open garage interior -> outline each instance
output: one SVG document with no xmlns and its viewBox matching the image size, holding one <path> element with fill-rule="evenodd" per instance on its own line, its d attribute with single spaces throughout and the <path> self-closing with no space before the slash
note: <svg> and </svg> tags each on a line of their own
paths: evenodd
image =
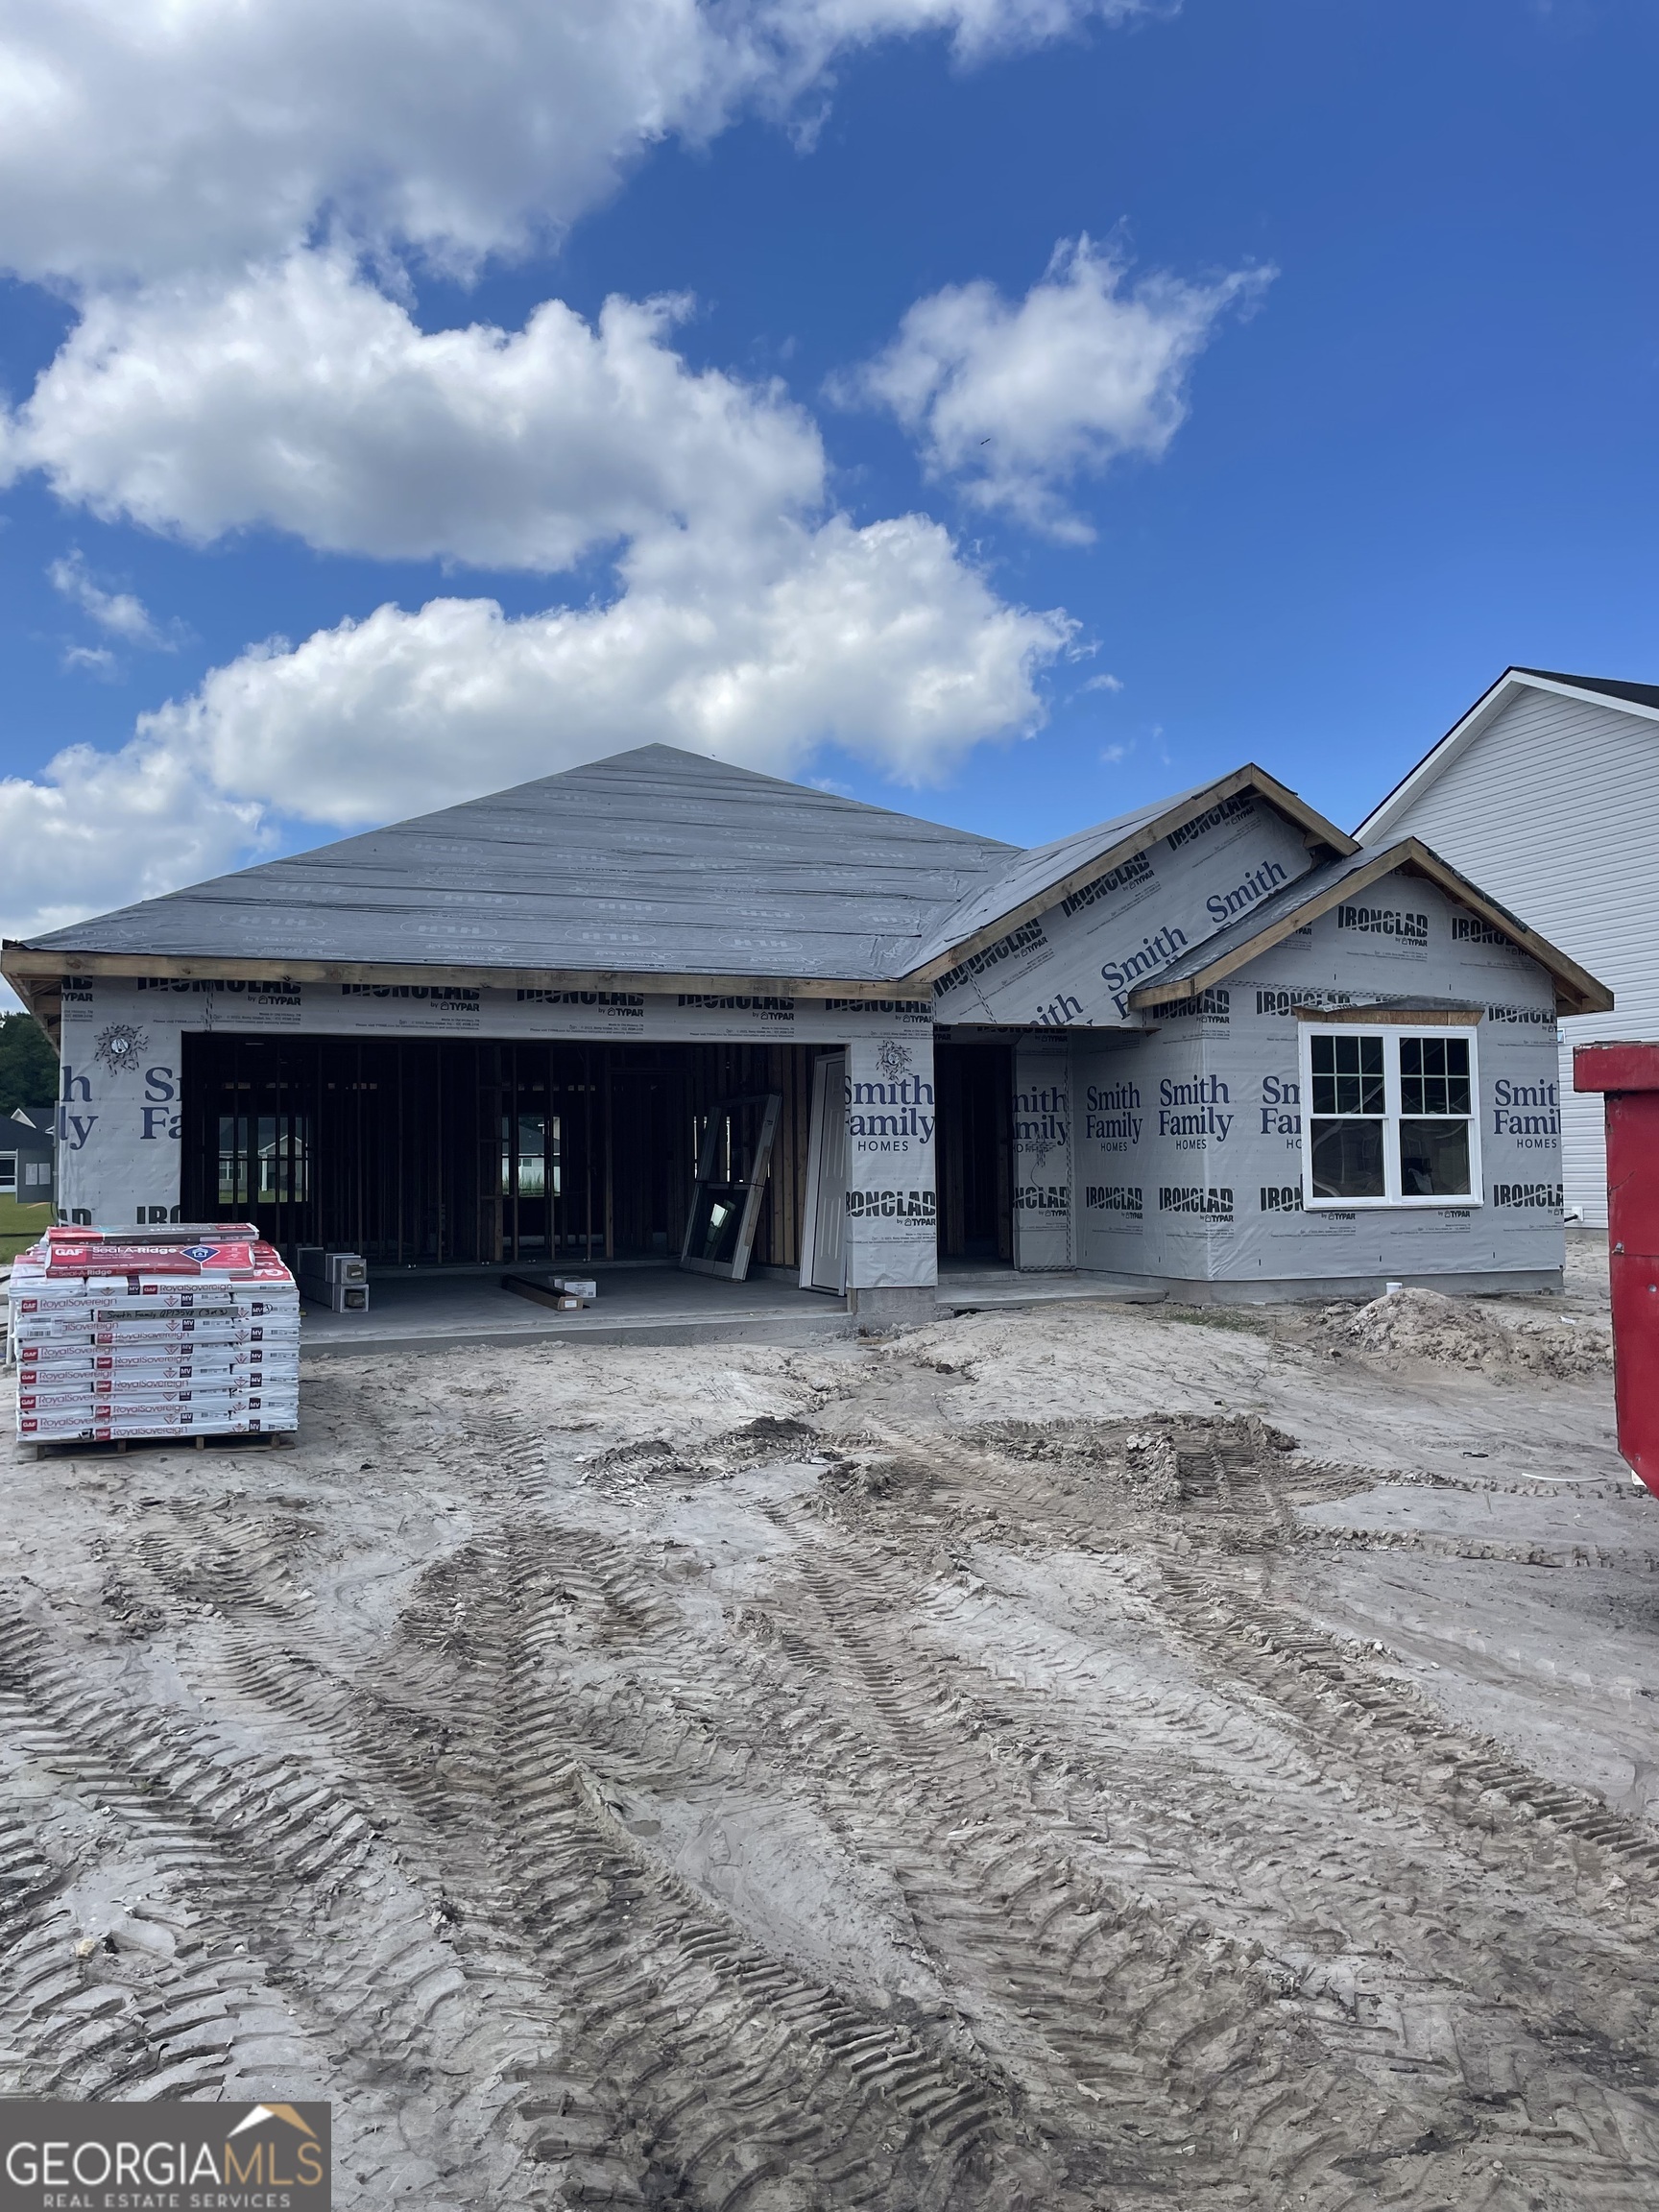
<svg viewBox="0 0 1659 2212">
<path fill-rule="evenodd" d="M 188 1219 L 254 1219 L 262 1235 L 285 1250 L 309 1243 L 354 1250 L 380 1267 L 679 1260 L 702 1148 L 715 1117 L 714 1178 L 741 1182 L 759 1119 L 748 1102 L 776 1098 L 778 1105 L 751 1254 L 756 1267 L 798 1268 L 805 1186 L 815 1046 L 201 1035 L 183 1038 L 182 1208 Z"/>
</svg>

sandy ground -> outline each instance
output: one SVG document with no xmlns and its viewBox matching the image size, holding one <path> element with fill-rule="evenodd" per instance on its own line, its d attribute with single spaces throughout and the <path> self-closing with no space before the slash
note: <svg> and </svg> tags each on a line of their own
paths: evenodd
<svg viewBox="0 0 1659 2212">
<path fill-rule="evenodd" d="M 964 1319 L 891 1339 L 803 1349 L 547 1349 L 313 1363 L 298 1448 L 0 1461 L 0 2089 L 12 2094 L 331 2098 L 341 2206 L 811 2208 L 1472 2207 L 1638 2208 L 1659 2201 L 1659 1503 L 1636 1492 L 1613 1449 L 1603 1277 L 1580 1248 L 1568 1299 L 1210 1314 L 1096 1307 Z"/>
</svg>

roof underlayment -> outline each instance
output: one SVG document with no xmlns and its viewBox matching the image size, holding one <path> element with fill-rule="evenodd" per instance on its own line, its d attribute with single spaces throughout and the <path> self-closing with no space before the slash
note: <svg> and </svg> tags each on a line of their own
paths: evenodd
<svg viewBox="0 0 1659 2212">
<path fill-rule="evenodd" d="M 662 746 L 651 746 L 156 898 L 31 941 L 36 950 L 447 967 L 801 975 L 875 980 L 903 974 L 941 917 L 1017 857 L 1014 847 Z"/>
<path fill-rule="evenodd" d="M 1238 927 L 1210 940 L 1160 978 L 1160 991 L 1210 971 L 1237 944 L 1257 944 L 1281 908 L 1287 914 L 1378 859 L 1253 765 L 1030 851 L 655 744 L 299 854 L 268 862 L 5 948 L 10 981 L 113 965 L 275 974 L 345 967 L 420 974 L 777 980 L 923 992 L 953 959 L 1230 795 L 1248 789 L 1295 825 L 1321 864 Z M 1517 924 L 1518 939 L 1562 973 L 1561 957 Z M 1566 962 L 1575 989 L 1592 980 Z"/>
<path fill-rule="evenodd" d="M 261 864 L 29 940 L 28 951 L 201 959 L 659 974 L 753 975 L 895 983 L 1166 815 L 1219 788 L 1209 784 L 1031 851 L 658 744 L 281 859 Z M 1303 808 L 1302 818 L 1345 847 L 1343 834 Z"/>
</svg>

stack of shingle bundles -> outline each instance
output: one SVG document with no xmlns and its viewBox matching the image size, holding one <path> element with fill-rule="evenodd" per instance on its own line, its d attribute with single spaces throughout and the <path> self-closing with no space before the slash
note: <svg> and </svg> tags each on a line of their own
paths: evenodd
<svg viewBox="0 0 1659 2212">
<path fill-rule="evenodd" d="M 12 1334 L 18 1375 L 17 1433 L 33 1440 L 96 1440 L 290 1431 L 298 1428 L 300 1313 L 297 1286 L 276 1252 L 248 1224 L 129 1231 L 57 1229 L 14 1264 L 10 1287 Z"/>
</svg>

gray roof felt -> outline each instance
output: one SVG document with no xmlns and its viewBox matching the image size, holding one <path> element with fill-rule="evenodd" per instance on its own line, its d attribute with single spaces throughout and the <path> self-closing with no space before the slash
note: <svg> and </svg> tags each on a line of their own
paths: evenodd
<svg viewBox="0 0 1659 2212">
<path fill-rule="evenodd" d="M 1016 847 L 656 744 L 276 861 L 261 864 L 30 940 L 32 949 L 279 960 L 730 975 L 754 974 L 870 981 L 902 976 L 944 917 L 1017 857 Z"/>
<path fill-rule="evenodd" d="M 1157 802 L 1040 847 L 1013 853 L 1002 869 L 951 911 L 921 952 L 916 965 L 922 965 L 948 952 L 1052 884 L 1087 866 L 1092 859 L 1134 839 L 1135 833 L 1187 800 L 1195 800 L 1213 786 L 1201 786 Z"/>
<path fill-rule="evenodd" d="M 604 974 L 795 977 L 895 984 L 1186 801 L 1202 802 L 1205 784 L 1031 851 L 656 744 L 279 860 L 261 864 L 30 940 L 30 950 L 182 957 Z"/>
</svg>

